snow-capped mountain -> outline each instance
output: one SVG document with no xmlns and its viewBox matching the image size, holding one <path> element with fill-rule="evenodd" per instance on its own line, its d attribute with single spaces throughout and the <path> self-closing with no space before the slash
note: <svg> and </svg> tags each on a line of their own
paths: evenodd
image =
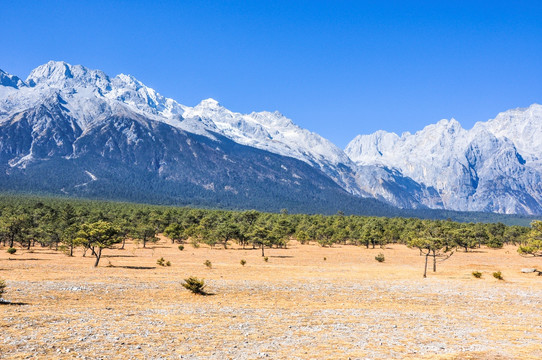
<svg viewBox="0 0 542 360">
<path fill-rule="evenodd" d="M 191 108 L 164 97 L 127 74 L 110 78 L 103 72 L 60 62 L 50 62 L 33 70 L 25 81 L 3 72 L 0 85 L 0 190 L 29 191 L 167 203 L 253 208 L 268 210 L 287 208 L 293 211 L 334 213 L 339 210 L 357 213 L 394 213 L 395 209 L 382 203 L 353 196 L 319 169 L 336 160 L 331 155 L 329 160 L 318 152 L 331 153 L 328 149 L 318 148 L 319 142 L 326 144 L 326 140 L 297 127 L 284 117 L 270 113 L 238 114 L 221 107 L 213 99 Z M 273 131 L 273 127 L 288 128 L 313 140 L 309 145 L 315 148 L 303 155 L 302 144 L 294 144 L 290 134 Z M 240 134 L 233 125 L 228 129 L 225 114 L 241 119 L 260 132 Z M 297 146 L 290 156 L 284 156 L 288 141 Z M 345 162 L 351 162 L 342 151 L 332 146 Z M 211 111 L 218 111 L 222 116 L 208 116 Z M 231 141 L 237 136 L 244 140 Z"/>
<path fill-rule="evenodd" d="M 493 120 L 478 123 L 470 130 L 463 129 L 457 120 L 442 120 L 413 134 L 405 133 L 401 135 L 380 131 L 370 135 L 360 135 L 353 139 L 345 150 L 352 160 L 361 166 L 374 165 L 382 166 L 392 169 L 426 187 L 436 189 L 445 209 L 509 213 L 538 214 L 542 213 L 542 166 L 540 166 L 540 156 L 542 148 L 542 106 L 534 104 L 530 108 L 511 110 L 500 114 Z"/>
<path fill-rule="evenodd" d="M 261 149 L 285 156 L 292 157 L 301 160 L 322 171 L 342 187 L 351 193 L 360 194 L 360 190 L 356 184 L 352 170 L 353 163 L 343 151 L 328 140 L 317 134 L 301 128 L 279 112 L 253 112 L 249 114 L 243 114 L 231 111 L 222 106 L 215 99 L 206 99 L 193 108 L 186 108 L 183 114 L 186 121 L 179 126 L 188 131 L 195 132 L 201 129 L 203 123 L 208 131 L 219 133 L 238 143 Z"/>
<path fill-rule="evenodd" d="M 254 112 L 250 114 L 242 114 L 230 111 L 213 99 L 204 100 L 195 107 L 184 106 L 172 99 L 166 98 L 129 75 L 120 74 L 111 79 L 100 70 L 90 70 L 80 65 L 73 66 L 66 63 L 50 61 L 32 71 L 26 81 L 17 86 L 22 91 L 0 100 L 0 112 L 8 113 L 33 106 L 44 98 L 59 95 L 66 101 L 65 105 L 83 130 L 91 123 L 105 119 L 114 113 L 128 109 L 133 112 L 149 117 L 154 120 L 164 122 L 177 128 L 212 138 L 214 133 L 220 134 L 238 143 L 298 159 L 318 168 L 351 193 L 359 193 L 351 172 L 352 162 L 341 149 L 319 135 L 297 126 L 289 119 L 277 112 Z"/>
<path fill-rule="evenodd" d="M 510 110 L 485 123 L 479 123 L 470 130 L 464 130 L 456 120 L 443 120 L 414 134 L 397 135 L 383 131 L 356 137 L 344 151 L 323 137 L 300 127 L 278 112 L 236 113 L 222 106 L 215 99 L 208 99 L 193 107 L 183 105 L 149 88 L 132 76 L 121 74 L 111 78 L 104 72 L 62 62 L 51 61 L 34 69 L 25 81 L 0 69 L 0 189 L 33 190 L 81 195 L 109 194 L 118 198 L 130 198 L 130 194 L 148 190 L 160 195 L 160 201 L 168 197 L 209 204 L 224 201 L 256 204 L 284 202 L 293 208 L 302 201 L 313 202 L 323 210 L 331 202 L 336 209 L 347 206 L 354 210 L 360 203 L 369 204 L 362 197 L 374 198 L 401 208 L 440 208 L 456 210 L 476 210 L 506 213 L 542 214 L 542 158 L 542 106 L 534 105 L 527 109 Z M 53 177 L 54 169 L 69 171 L 69 176 Z M 126 176 L 137 179 L 126 185 Z M 295 200 L 287 198 L 293 192 Z M 256 192 L 261 199 L 253 199 Z"/>
</svg>

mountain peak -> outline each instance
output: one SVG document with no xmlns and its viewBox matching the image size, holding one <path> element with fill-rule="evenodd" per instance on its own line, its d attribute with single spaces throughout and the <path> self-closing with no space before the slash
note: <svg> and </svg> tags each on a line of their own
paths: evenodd
<svg viewBox="0 0 542 360">
<path fill-rule="evenodd" d="M 97 87 L 102 89 L 108 86 L 110 81 L 107 75 L 103 72 L 99 70 L 92 70 L 80 65 L 72 65 L 62 61 L 50 61 L 45 64 L 39 66 L 32 71 L 26 80 L 29 85 L 33 87 L 42 84 L 46 86 L 59 88 L 76 87 Z"/>
<path fill-rule="evenodd" d="M 71 70 L 71 65 L 70 65 L 63 61 L 50 61 L 45 64 L 39 66 L 33 70 L 31 72 L 27 79 L 27 81 L 32 87 L 42 82 L 46 81 L 50 82 L 51 80 L 57 82 L 60 80 L 73 77 Z"/>
<path fill-rule="evenodd" d="M 10 74 L 0 69 L 0 86 L 12 87 L 17 89 L 23 87 L 27 87 L 26 83 L 22 81 L 19 77 Z"/>
<path fill-rule="evenodd" d="M 199 107 L 216 108 L 220 108 L 222 107 L 220 103 L 216 100 L 212 98 L 208 98 L 208 99 L 203 100 L 196 106 Z"/>
<path fill-rule="evenodd" d="M 134 87 L 144 86 L 138 79 L 133 76 L 129 74 L 125 74 L 121 73 L 116 76 L 115 79 L 117 79 L 121 82 L 126 85 L 130 85 Z"/>
<path fill-rule="evenodd" d="M 461 124 L 454 118 L 450 118 L 452 119 L 442 119 L 435 124 L 439 127 L 450 128 L 460 128 L 461 126 Z"/>
</svg>

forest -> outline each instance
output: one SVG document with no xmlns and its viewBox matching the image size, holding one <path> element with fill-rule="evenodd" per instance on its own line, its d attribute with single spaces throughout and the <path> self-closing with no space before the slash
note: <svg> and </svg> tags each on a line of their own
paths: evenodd
<svg viewBox="0 0 542 360">
<path fill-rule="evenodd" d="M 187 242 L 196 248 L 201 244 L 226 248 L 233 243 L 248 249 L 258 249 L 264 257 L 266 248 L 287 248 L 290 240 L 296 240 L 302 243 L 315 242 L 324 247 L 328 247 L 338 244 L 349 244 L 370 248 L 383 247 L 389 243 L 403 244 L 417 250 L 428 259 L 432 257 L 434 265 L 438 258 L 450 256 L 454 251 L 470 251 L 479 247 L 500 248 L 505 244 L 517 245 L 519 254 L 526 256 L 542 256 L 542 221 L 533 221 L 530 227 L 514 225 L 508 226 L 501 223 L 462 223 L 449 220 L 432 220 L 412 218 L 390 217 L 347 216 L 340 212 L 335 215 L 319 215 L 289 214 L 286 209 L 278 213 L 267 213 L 254 210 L 234 211 L 162 206 L 87 200 L 76 200 L 14 196 L 2 196 L 0 200 L 0 245 L 13 254 L 18 248 L 47 247 L 73 256 L 76 248 L 83 249 L 83 256 L 89 255 L 96 257 L 95 266 L 99 265 L 103 250 L 112 247 L 124 247 L 126 240 L 130 239 L 144 247 L 158 240 L 157 234 L 163 234 L 182 249 Z"/>
</svg>

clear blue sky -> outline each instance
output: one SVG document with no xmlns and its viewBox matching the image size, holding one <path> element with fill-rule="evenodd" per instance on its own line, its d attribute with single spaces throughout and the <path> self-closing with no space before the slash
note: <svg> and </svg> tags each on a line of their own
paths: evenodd
<svg viewBox="0 0 542 360">
<path fill-rule="evenodd" d="M 0 5 L 0 68 L 23 78 L 35 67 L 49 60 L 61 60 L 103 70 L 112 76 L 122 72 L 131 74 L 163 94 L 187 105 L 194 105 L 204 98 L 213 97 L 232 110 L 243 112 L 277 109 L 301 126 L 317 132 L 343 148 L 355 135 L 382 129 L 395 132 L 414 131 L 443 118 L 455 117 L 468 129 L 477 121 L 484 121 L 507 109 L 542 102 L 542 1 L 532 1 L 248 1 L 3 1 Z"/>
</svg>

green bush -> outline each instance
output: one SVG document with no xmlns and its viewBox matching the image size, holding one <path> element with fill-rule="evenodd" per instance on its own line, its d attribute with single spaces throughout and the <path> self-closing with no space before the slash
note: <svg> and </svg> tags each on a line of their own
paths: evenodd
<svg viewBox="0 0 542 360">
<path fill-rule="evenodd" d="M 475 278 L 480 278 L 482 277 L 482 273 L 478 271 L 473 271 L 472 274 Z"/>
<path fill-rule="evenodd" d="M 16 253 L 17 250 L 14 248 L 8 248 L 7 251 L 7 253 L 12 254 Z"/>
<path fill-rule="evenodd" d="M 178 248 L 181 252 L 182 251 L 184 250 L 184 245 L 179 245 Z"/>
<path fill-rule="evenodd" d="M 204 265 L 209 268 L 212 268 L 212 264 L 211 261 L 207 260 L 204 262 Z"/>
<path fill-rule="evenodd" d="M 193 293 L 194 294 L 202 295 L 206 295 L 207 294 L 204 290 L 205 286 L 204 279 L 199 279 L 195 277 L 190 277 L 186 279 L 184 279 L 184 283 L 182 283 L 182 286 Z"/>
<path fill-rule="evenodd" d="M 268 262 L 268 257 L 266 256 L 262 259 L 266 262 Z"/>
<path fill-rule="evenodd" d="M 246 265 L 246 260 L 242 259 L 240 262 L 241 265 L 244 266 Z"/>
<path fill-rule="evenodd" d="M 169 266 L 167 267 L 171 266 L 171 262 L 170 261 L 166 261 L 162 256 L 161 258 L 157 260 L 157 264 L 160 266 Z"/>
<path fill-rule="evenodd" d="M 7 286 L 4 280 L 0 279 L 0 300 L 1 300 Z"/>
<path fill-rule="evenodd" d="M 385 261 L 385 257 L 383 253 L 379 253 L 376 257 L 375 255 L 375 260 L 377 260 L 379 262 L 383 262 Z"/>
<path fill-rule="evenodd" d="M 493 273 L 493 277 L 499 280 L 503 280 L 503 277 L 501 271 L 498 271 Z"/>
<path fill-rule="evenodd" d="M 502 240 L 496 239 L 492 239 L 488 241 L 486 245 L 489 248 L 498 249 L 502 248 L 504 244 Z"/>
</svg>

